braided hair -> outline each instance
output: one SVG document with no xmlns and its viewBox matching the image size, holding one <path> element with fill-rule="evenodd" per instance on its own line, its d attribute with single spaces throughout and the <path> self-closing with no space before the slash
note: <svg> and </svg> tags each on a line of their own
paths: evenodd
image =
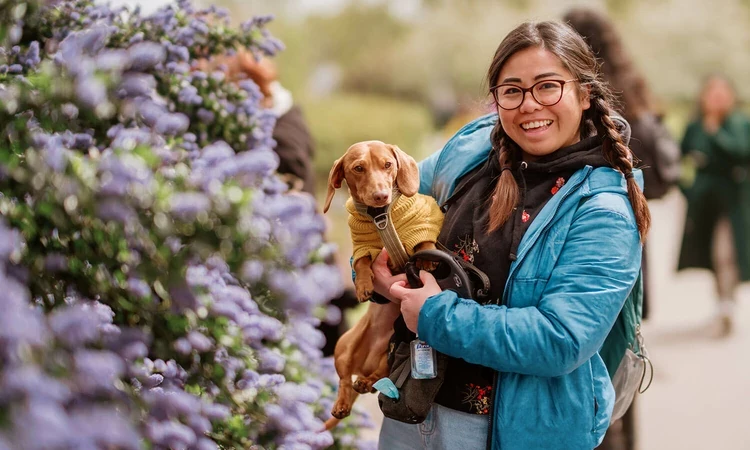
<svg viewBox="0 0 750 450">
<path fill-rule="evenodd" d="M 603 151 L 605 159 L 616 169 L 623 173 L 627 182 L 628 196 L 635 215 L 641 239 L 644 241 L 650 227 L 651 218 L 646 198 L 635 180 L 633 173 L 633 155 L 629 148 L 625 145 L 619 132 L 611 116 L 611 107 L 605 98 L 600 97 L 594 100 L 592 107 L 594 117 L 592 121 L 598 135 L 603 136 Z"/>
<path fill-rule="evenodd" d="M 595 132 L 602 138 L 602 149 L 605 159 L 626 178 L 629 201 L 633 209 L 641 240 L 644 241 L 650 226 L 650 214 L 645 197 L 634 179 L 632 152 L 624 143 L 612 118 L 613 96 L 608 86 L 602 79 L 599 65 L 589 47 L 580 35 L 567 25 L 560 22 L 547 21 L 543 22 L 526 22 L 510 32 L 498 47 L 487 74 L 487 83 L 491 86 L 497 80 L 506 61 L 517 52 L 532 47 L 540 47 L 556 55 L 566 69 L 575 76 L 581 86 L 586 86 L 592 106 L 583 112 L 580 127 L 580 136 L 585 137 Z M 501 174 L 491 198 L 488 228 L 488 233 L 497 230 L 511 217 L 520 197 L 518 185 L 510 169 L 520 157 L 521 149 L 507 135 L 499 120 L 490 135 L 492 146 L 498 151 Z"/>
<path fill-rule="evenodd" d="M 505 133 L 504 128 L 497 123 L 491 132 L 491 140 L 498 151 L 501 173 L 494 192 L 491 198 L 488 232 L 490 233 L 500 228 L 511 216 L 520 196 L 519 188 L 512 173 L 512 168 L 517 150 L 514 143 Z"/>
</svg>

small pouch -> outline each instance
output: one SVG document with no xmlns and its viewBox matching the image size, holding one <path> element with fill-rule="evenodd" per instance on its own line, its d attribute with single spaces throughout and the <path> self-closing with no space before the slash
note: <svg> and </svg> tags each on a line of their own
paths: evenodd
<svg viewBox="0 0 750 450">
<path fill-rule="evenodd" d="M 443 382 L 447 360 L 445 355 L 437 353 L 437 377 L 430 379 L 415 379 L 411 377 L 411 351 L 409 342 L 400 342 L 394 352 L 389 355 L 389 365 L 391 369 L 389 378 L 397 387 L 399 394 L 399 399 L 393 399 L 381 393 L 378 396 L 379 405 L 385 417 L 402 422 L 412 424 L 422 423 L 426 418 L 434 402 L 436 396 Z"/>
<path fill-rule="evenodd" d="M 615 403 L 611 419 L 611 423 L 620 418 L 626 413 L 632 402 L 636 393 L 643 393 L 650 386 L 653 375 L 653 369 L 639 327 L 637 333 L 638 344 L 637 353 L 630 349 L 626 349 L 625 354 L 619 364 L 612 381 L 616 396 Z M 644 388 L 647 374 L 652 375 L 647 384 Z"/>
<path fill-rule="evenodd" d="M 615 403 L 611 419 L 612 422 L 622 417 L 628 409 L 633 400 L 641 380 L 641 376 L 644 362 L 631 349 L 627 349 L 612 380 L 616 395 Z"/>
<path fill-rule="evenodd" d="M 426 418 L 444 381 L 448 357 L 435 351 L 435 366 L 436 376 L 432 378 L 416 379 L 412 377 L 411 343 L 416 337 L 415 333 L 407 332 L 405 336 L 393 335 L 391 339 L 391 350 L 388 355 L 388 365 L 390 369 L 389 379 L 393 382 L 398 393 L 398 398 L 380 393 L 378 399 L 381 410 L 385 417 L 402 422 L 412 424 L 422 423 Z M 409 285 L 413 288 L 420 288 L 422 284 L 416 264 L 417 260 L 429 261 L 438 263 L 437 272 L 433 274 L 442 289 L 452 290 L 464 298 L 471 298 L 472 290 L 470 278 L 457 259 L 448 253 L 437 250 L 423 250 L 412 255 L 404 267 Z M 407 330 L 401 315 L 394 325 L 394 330 Z"/>
</svg>

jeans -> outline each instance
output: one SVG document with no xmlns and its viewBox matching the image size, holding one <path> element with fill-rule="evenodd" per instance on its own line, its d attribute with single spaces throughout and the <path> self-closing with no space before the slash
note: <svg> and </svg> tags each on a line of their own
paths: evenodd
<svg viewBox="0 0 750 450">
<path fill-rule="evenodd" d="M 480 450 L 485 449 L 490 418 L 486 415 L 478 415 L 461 412 L 435 404 L 422 424 L 408 424 L 387 418 L 384 419 L 380 434 L 378 449 L 383 450 L 413 450 L 417 449 L 434 450 Z"/>
</svg>

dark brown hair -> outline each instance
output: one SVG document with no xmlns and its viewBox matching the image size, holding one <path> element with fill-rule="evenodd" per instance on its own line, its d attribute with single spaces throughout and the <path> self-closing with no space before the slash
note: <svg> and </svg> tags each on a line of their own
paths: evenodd
<svg viewBox="0 0 750 450">
<path fill-rule="evenodd" d="M 563 20 L 582 36 L 600 62 L 603 77 L 609 84 L 618 103 L 611 105 L 628 120 L 633 121 L 639 118 L 644 114 L 654 110 L 653 98 L 644 77 L 637 70 L 612 22 L 604 14 L 585 8 L 576 8 L 571 10 L 564 16 Z"/>
<path fill-rule="evenodd" d="M 560 22 L 548 21 L 544 22 L 529 22 L 522 24 L 508 34 L 497 49 L 487 74 L 487 82 L 490 87 L 495 84 L 506 61 L 517 52 L 532 47 L 542 48 L 557 56 L 565 67 L 589 92 L 591 107 L 583 112 L 580 129 L 582 138 L 595 132 L 602 138 L 602 151 L 607 161 L 624 175 L 627 181 L 628 196 L 634 212 L 641 239 L 644 240 L 650 226 L 650 215 L 645 197 L 633 177 L 633 161 L 630 149 L 625 145 L 611 116 L 612 95 L 606 83 L 602 81 L 596 59 L 582 37 L 568 26 Z M 488 232 L 494 232 L 509 219 L 519 200 L 519 188 L 511 170 L 502 170 L 491 200 Z M 521 149 L 506 134 L 499 120 L 491 133 L 491 144 L 498 150 L 501 168 L 510 169 L 521 156 Z"/>
</svg>

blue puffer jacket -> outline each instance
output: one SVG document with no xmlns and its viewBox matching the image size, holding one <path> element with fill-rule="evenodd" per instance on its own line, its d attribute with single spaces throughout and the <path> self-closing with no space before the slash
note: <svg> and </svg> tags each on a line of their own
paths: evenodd
<svg viewBox="0 0 750 450">
<path fill-rule="evenodd" d="M 544 207 L 527 230 L 520 244 L 517 260 L 512 263 L 504 292 L 503 305 L 482 306 L 471 300 L 462 299 L 450 290 L 428 298 L 420 312 L 418 335 L 442 353 L 495 369 L 499 372 L 492 421 L 492 448 L 505 450 L 592 449 L 600 443 L 609 424 L 615 396 L 606 367 L 598 353 L 640 271 L 641 251 L 638 231 L 622 174 L 612 169 L 585 167 L 575 173 Z M 478 119 L 464 127 L 440 151 L 421 163 L 421 193 L 433 195 L 441 205 L 451 194 L 458 180 L 486 159 L 490 151 L 489 134 L 498 117 L 493 114 Z"/>
</svg>

